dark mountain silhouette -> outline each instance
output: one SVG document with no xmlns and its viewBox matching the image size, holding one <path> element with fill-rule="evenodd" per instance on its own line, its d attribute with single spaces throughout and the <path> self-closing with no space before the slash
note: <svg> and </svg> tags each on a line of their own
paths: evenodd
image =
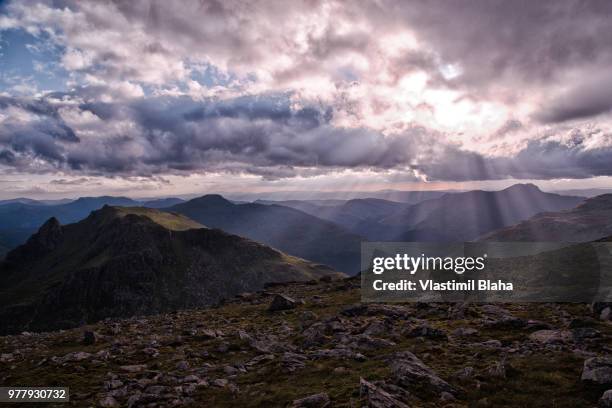
<svg viewBox="0 0 612 408">
<path fill-rule="evenodd" d="M 375 223 L 360 226 L 362 234 L 371 239 L 411 241 L 464 241 L 473 240 L 488 232 L 517 223 L 543 211 L 556 211 L 571 208 L 583 201 L 584 197 L 563 196 L 556 194 L 542 192 L 537 186 L 530 184 L 517 184 L 500 191 L 474 191 L 448 194 L 434 200 L 428 200 L 401 210 Z"/>
<path fill-rule="evenodd" d="M 325 266 L 313 264 L 244 238 L 207 228 L 183 216 L 150 209 L 106 206 L 77 223 L 62 226 L 56 218 L 51 218 L 23 245 L 8 253 L 4 262 L 0 264 L 0 333 L 10 333 L 26 330 L 45 330 L 72 326 L 113 316 L 130 316 L 138 314 L 149 314 L 208 305 L 242 292 L 262 289 L 266 282 L 309 280 L 323 276 L 340 274 Z"/>
<path fill-rule="evenodd" d="M 274 247 L 293 255 L 328 265 L 337 270 L 351 274 L 358 273 L 360 264 L 360 246 L 361 238 L 332 223 L 289 207 L 251 203 L 243 204 L 235 204 L 218 195 L 207 195 L 169 208 L 168 210 L 185 215 L 208 226 L 218 228 L 228 232 L 247 237 Z"/>
<path fill-rule="evenodd" d="M 481 239 L 488 241 L 550 241 L 583 242 L 597 240 L 612 235 L 612 194 L 605 194 L 586 200 L 573 209 L 561 211 L 540 213 L 523 222 L 484 235 Z"/>
<path fill-rule="evenodd" d="M 2 260 L 7 252 L 9 251 L 9 246 L 4 242 L 5 240 L 5 238 L 1 236 L 0 237 L 0 260 Z"/>
</svg>

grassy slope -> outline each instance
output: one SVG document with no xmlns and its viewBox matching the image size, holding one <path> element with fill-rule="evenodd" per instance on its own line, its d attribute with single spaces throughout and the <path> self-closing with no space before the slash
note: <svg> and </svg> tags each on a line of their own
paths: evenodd
<svg viewBox="0 0 612 408">
<path fill-rule="evenodd" d="M 175 213 L 164 212 L 154 209 L 139 207 L 114 207 L 117 211 L 117 215 L 123 217 L 129 214 L 141 216 L 145 216 L 156 223 L 170 230 L 177 231 L 182 231 L 191 229 L 206 228 L 205 226 L 183 215 Z"/>
</svg>

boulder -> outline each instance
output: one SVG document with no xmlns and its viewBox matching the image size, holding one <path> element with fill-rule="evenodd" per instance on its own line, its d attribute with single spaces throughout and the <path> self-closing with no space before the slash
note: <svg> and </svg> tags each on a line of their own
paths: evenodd
<svg viewBox="0 0 612 408">
<path fill-rule="evenodd" d="M 397 344 L 389 340 L 370 336 L 364 334 L 354 336 L 353 340 L 350 344 L 350 347 L 361 350 L 378 350 L 384 348 L 395 346 Z"/>
<path fill-rule="evenodd" d="M 423 337 L 428 339 L 437 340 L 447 340 L 447 335 L 442 330 L 432 327 L 428 325 L 420 325 L 413 328 L 405 334 L 409 337 Z"/>
<path fill-rule="evenodd" d="M 597 384 L 606 385 L 612 385 L 612 357 L 593 357 L 585 360 L 581 377 L 582 381 L 592 382 Z"/>
<path fill-rule="evenodd" d="M 409 408 L 409 406 L 399 400 L 388 392 L 377 386 L 361 378 L 360 381 L 360 396 L 367 407 L 374 408 Z"/>
<path fill-rule="evenodd" d="M 135 365 L 125 365 L 118 367 L 123 371 L 131 373 L 135 373 L 144 371 L 147 367 L 146 365 L 142 364 L 139 364 Z"/>
<path fill-rule="evenodd" d="M 452 331 L 452 335 L 457 337 L 461 337 L 470 336 L 478 334 L 478 330 L 473 328 L 465 327 L 460 327 Z"/>
<path fill-rule="evenodd" d="M 598 402 L 598 408 L 612 408 L 612 389 L 604 392 L 604 393 Z"/>
<path fill-rule="evenodd" d="M 293 309 L 297 306 L 297 302 L 292 298 L 282 294 L 276 294 L 273 299 L 268 309 L 270 312 L 286 310 Z"/>
<path fill-rule="evenodd" d="M 315 323 L 303 331 L 302 335 L 304 340 L 303 341 L 303 346 L 307 348 L 323 344 L 327 342 L 327 338 L 325 334 L 326 326 L 322 323 Z"/>
<path fill-rule="evenodd" d="M 106 396 L 99 401 L 99 406 L 101 407 L 108 408 L 112 408 L 119 407 L 120 405 L 114 397 L 110 396 Z"/>
<path fill-rule="evenodd" d="M 315 359 L 325 358 L 344 359 L 352 359 L 358 361 L 365 361 L 366 357 L 362 354 L 351 350 L 346 348 L 336 348 L 332 349 L 322 349 L 316 350 L 309 355 Z"/>
<path fill-rule="evenodd" d="M 229 382 L 227 379 L 221 378 L 217 378 L 219 379 L 216 379 L 211 383 L 215 386 L 222 388 L 228 386 Z"/>
<path fill-rule="evenodd" d="M 486 371 L 487 376 L 491 378 L 506 378 L 506 366 L 504 361 L 495 361 Z"/>
<path fill-rule="evenodd" d="M 517 317 L 511 316 L 505 316 L 498 319 L 487 320 L 483 322 L 483 326 L 489 329 L 519 329 L 527 326 L 527 321 L 523 319 Z"/>
<path fill-rule="evenodd" d="M 284 371 L 289 372 L 293 372 L 297 370 L 305 367 L 305 363 L 307 359 L 307 357 L 301 354 L 294 353 L 290 352 L 285 352 L 281 358 L 281 364 Z"/>
<path fill-rule="evenodd" d="M 586 339 L 592 339 L 601 337 L 601 332 L 593 328 L 587 327 L 584 327 L 580 328 L 572 329 L 572 334 L 574 338 L 574 340 L 578 341 L 582 341 Z"/>
<path fill-rule="evenodd" d="M 327 393 L 319 393 L 318 394 L 314 394 L 298 400 L 294 400 L 292 406 L 294 408 L 324 408 L 330 406 L 330 399 Z"/>
<path fill-rule="evenodd" d="M 572 332 L 568 330 L 539 330 L 530 334 L 529 338 L 534 341 L 543 344 L 558 344 L 567 342 L 572 340 L 573 336 Z"/>
<path fill-rule="evenodd" d="M 442 392 L 448 392 L 452 394 L 458 393 L 456 389 L 437 375 L 433 370 L 426 365 L 412 353 L 407 351 L 394 353 L 389 360 L 390 368 L 396 383 L 408 389 L 416 386 L 425 388 L 438 394 Z"/>
<path fill-rule="evenodd" d="M 83 334 L 82 344 L 85 345 L 92 345 L 96 343 L 97 337 L 96 333 L 92 331 L 85 331 Z"/>
<path fill-rule="evenodd" d="M 461 380 L 465 380 L 470 378 L 473 377 L 474 373 L 474 368 L 470 366 L 467 366 L 455 372 L 454 377 Z"/>
</svg>

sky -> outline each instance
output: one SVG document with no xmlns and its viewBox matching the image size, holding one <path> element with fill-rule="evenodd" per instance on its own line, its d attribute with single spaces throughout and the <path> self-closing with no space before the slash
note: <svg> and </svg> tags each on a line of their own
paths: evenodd
<svg viewBox="0 0 612 408">
<path fill-rule="evenodd" d="M 224 192 L 297 191 L 500 188 L 524 180 L 548 189 L 612 188 L 612 2 L 563 0 L 353 1 L 161 1 L 20 1 L 0 1 L 0 199 L 21 196 L 44 198 L 110 194 L 144 197 Z"/>
</svg>

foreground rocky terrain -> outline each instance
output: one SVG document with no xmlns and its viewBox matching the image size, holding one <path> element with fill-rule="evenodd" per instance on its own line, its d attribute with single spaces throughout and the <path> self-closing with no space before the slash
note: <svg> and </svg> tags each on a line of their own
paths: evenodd
<svg viewBox="0 0 612 408">
<path fill-rule="evenodd" d="M 612 379 L 612 327 L 609 321 L 610 309 L 603 305 L 595 308 L 582 304 L 508 304 L 504 305 L 446 304 L 360 304 L 359 281 L 354 278 L 334 280 L 327 277 L 317 281 L 272 285 L 257 293 L 245 293 L 215 308 L 125 319 L 110 319 L 76 329 L 45 333 L 24 333 L 0 338 L 0 383 L 4 385 L 70 386 L 71 406 L 133 407 L 192 406 L 397 407 L 505 407 L 577 407 L 610 406 Z"/>
</svg>

